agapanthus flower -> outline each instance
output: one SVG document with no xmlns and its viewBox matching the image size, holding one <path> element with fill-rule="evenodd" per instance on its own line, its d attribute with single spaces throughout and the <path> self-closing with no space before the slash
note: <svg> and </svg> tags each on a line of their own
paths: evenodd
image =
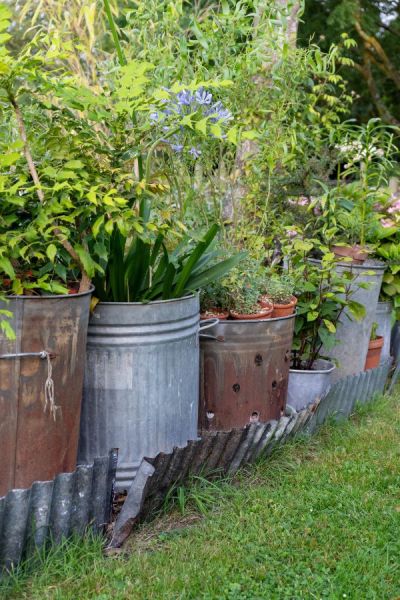
<svg viewBox="0 0 400 600">
<path fill-rule="evenodd" d="M 190 91 L 188 90 L 183 90 L 179 92 L 178 92 L 176 96 L 176 100 L 178 104 L 179 105 L 183 106 L 187 106 L 191 105 L 194 99 L 194 97 Z"/>
<path fill-rule="evenodd" d="M 201 151 L 198 149 L 194 147 L 191 147 L 189 151 L 189 154 L 193 156 L 193 157 L 197 159 L 198 158 L 201 156 Z"/>
<path fill-rule="evenodd" d="M 154 126 L 160 126 L 164 132 L 170 132 L 177 129 L 180 130 L 168 139 L 164 139 L 163 142 L 169 145 L 173 151 L 181 153 L 185 150 L 186 142 L 185 132 L 187 128 L 182 125 L 181 119 L 183 116 L 195 114 L 201 119 L 208 117 L 209 123 L 221 123 L 221 130 L 224 124 L 226 125 L 233 117 L 230 111 L 226 109 L 220 101 L 213 102 L 213 94 L 202 87 L 192 93 L 189 89 L 184 89 L 175 94 L 165 88 L 166 91 L 170 94 L 170 98 L 161 100 L 163 105 L 158 111 L 154 110 L 150 115 L 150 123 Z M 192 145 L 187 152 L 192 158 L 196 159 L 201 155 L 201 151 Z M 227 137 L 223 130 L 219 137 L 223 139 Z M 216 136 L 211 131 L 207 134 L 214 139 Z M 178 122 L 174 123 L 174 117 L 178 117 Z"/>
<path fill-rule="evenodd" d="M 196 102 L 201 105 L 210 105 L 212 102 L 212 94 L 208 92 L 203 88 L 199 88 L 199 90 L 197 90 L 195 94 L 195 98 Z"/>
</svg>

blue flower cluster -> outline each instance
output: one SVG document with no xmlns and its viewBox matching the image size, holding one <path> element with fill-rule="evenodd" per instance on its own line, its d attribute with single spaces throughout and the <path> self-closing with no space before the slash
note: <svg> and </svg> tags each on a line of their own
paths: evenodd
<svg viewBox="0 0 400 600">
<path fill-rule="evenodd" d="M 210 123 L 219 123 L 226 126 L 233 118 L 231 112 L 223 106 L 219 100 L 214 103 L 212 93 L 203 88 L 199 88 L 196 92 L 192 92 L 186 89 L 172 95 L 170 99 L 164 101 L 164 109 L 150 113 L 150 121 L 152 125 L 162 126 L 162 128 L 166 133 L 174 128 L 172 124 L 167 125 L 166 122 L 173 120 L 174 115 L 180 118 L 190 114 L 199 113 L 202 119 L 207 117 Z M 181 125 L 181 133 L 175 133 L 169 138 L 162 140 L 169 145 L 174 152 L 178 153 L 182 153 L 185 147 L 182 133 L 184 129 Z M 188 151 L 189 155 L 196 159 L 201 155 L 201 149 L 192 146 Z"/>
</svg>

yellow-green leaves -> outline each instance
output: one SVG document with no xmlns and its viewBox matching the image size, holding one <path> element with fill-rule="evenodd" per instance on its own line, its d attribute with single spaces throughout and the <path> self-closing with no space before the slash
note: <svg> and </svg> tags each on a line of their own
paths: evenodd
<svg viewBox="0 0 400 600">
<path fill-rule="evenodd" d="M 57 247 L 54 245 L 56 244 L 50 243 L 46 250 L 46 253 L 48 257 L 51 262 L 54 262 L 57 252 Z"/>
</svg>

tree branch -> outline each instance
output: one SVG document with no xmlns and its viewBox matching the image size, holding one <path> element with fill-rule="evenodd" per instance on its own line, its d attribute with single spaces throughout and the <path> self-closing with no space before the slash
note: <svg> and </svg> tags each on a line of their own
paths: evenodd
<svg viewBox="0 0 400 600">
<path fill-rule="evenodd" d="M 400 122 L 391 114 L 381 97 L 372 72 L 371 63 L 371 58 L 368 50 L 364 50 L 363 57 L 363 65 L 354 64 L 355 68 L 359 71 L 364 78 L 368 87 L 373 103 L 374 103 L 379 114 L 382 119 L 389 124 L 399 126 Z"/>
<path fill-rule="evenodd" d="M 375 61 L 378 67 L 384 72 L 386 76 L 394 82 L 396 86 L 400 89 L 400 73 L 393 64 L 387 55 L 377 38 L 368 34 L 363 30 L 359 19 L 356 16 L 354 25 L 357 32 L 363 41 L 365 48 L 372 56 L 377 55 L 373 58 L 379 57 L 379 61 Z"/>
</svg>

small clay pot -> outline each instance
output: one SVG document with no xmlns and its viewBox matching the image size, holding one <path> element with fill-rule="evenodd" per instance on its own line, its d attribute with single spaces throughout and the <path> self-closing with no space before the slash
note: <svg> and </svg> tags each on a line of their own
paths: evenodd
<svg viewBox="0 0 400 600">
<path fill-rule="evenodd" d="M 271 318 L 273 310 L 273 306 L 270 302 L 270 307 L 264 307 L 260 304 L 259 312 L 255 313 L 245 314 L 247 313 L 240 313 L 236 311 L 230 311 L 230 315 L 233 319 L 238 320 L 250 320 L 267 319 Z"/>
<path fill-rule="evenodd" d="M 351 258 L 351 261 L 356 264 L 362 264 L 368 257 L 368 251 L 363 247 L 358 245 L 350 246 L 342 246 L 334 245 L 331 249 L 337 258 Z"/>
<path fill-rule="evenodd" d="M 201 320 L 205 320 L 213 318 L 217 318 L 221 320 L 225 320 L 228 319 L 229 315 L 230 314 L 228 310 L 226 310 L 215 308 L 213 308 L 208 310 L 201 313 L 200 314 L 200 318 Z"/>
<path fill-rule="evenodd" d="M 273 303 L 273 309 L 272 318 L 280 318 L 288 316 L 293 314 L 295 310 L 297 303 L 297 299 L 294 295 L 289 303 L 285 304 Z"/>
<path fill-rule="evenodd" d="M 364 369 L 365 371 L 371 369 L 378 367 L 380 363 L 380 359 L 383 346 L 384 340 L 383 336 L 377 336 L 376 340 L 370 340 Z"/>
</svg>

